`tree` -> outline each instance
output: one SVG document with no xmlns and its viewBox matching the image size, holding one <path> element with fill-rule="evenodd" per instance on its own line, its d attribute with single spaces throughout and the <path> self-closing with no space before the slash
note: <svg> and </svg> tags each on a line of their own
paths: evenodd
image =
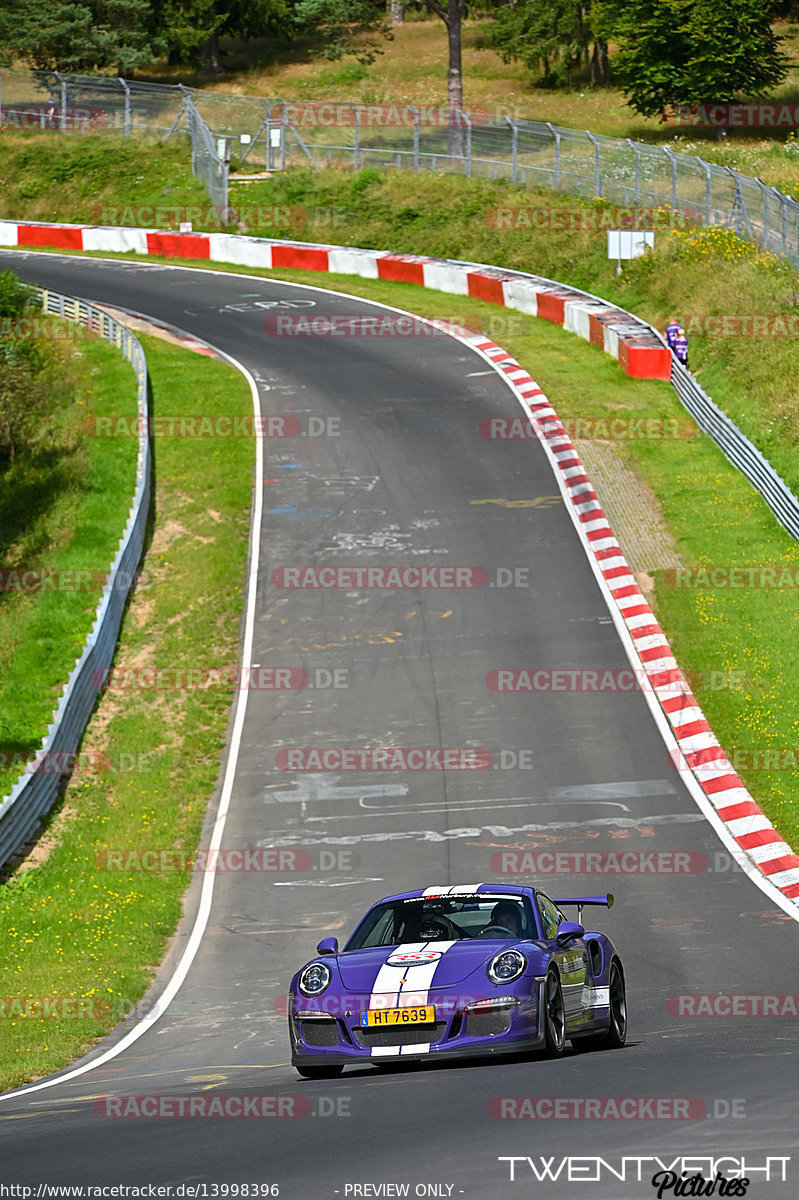
<svg viewBox="0 0 799 1200">
<path fill-rule="evenodd" d="M 756 97 L 766 93 L 786 76 L 788 62 L 779 49 L 780 39 L 771 28 L 769 4 L 759 0 L 728 0 L 721 6 L 714 0 L 629 0 L 621 7 L 616 0 L 593 0 L 598 30 L 620 47 L 614 61 L 614 72 L 628 97 L 628 104 L 645 117 L 661 114 L 671 105 L 686 104 L 728 103 L 739 97 Z"/>
<path fill-rule="evenodd" d="M 198 66 L 202 63 L 204 49 L 206 60 L 214 70 L 220 69 L 218 54 L 218 33 L 226 14 L 218 11 L 217 0 L 156 0 L 153 6 L 156 26 L 160 35 L 164 40 L 170 63 L 183 62 Z"/>
<path fill-rule="evenodd" d="M 391 27 L 387 19 L 385 0 L 298 0 L 295 11 L 304 28 L 320 30 L 325 38 L 325 55 L 335 59 L 344 54 L 354 54 L 361 62 L 371 62 L 380 50 L 375 34 L 392 37 Z M 461 158 L 464 153 L 464 127 L 454 112 L 463 108 L 462 51 L 462 27 L 467 11 L 467 0 L 421 0 L 425 7 L 445 23 L 448 41 L 448 61 L 447 84 L 449 113 L 449 154 Z M 372 35 L 364 40 L 363 34 Z"/>
<path fill-rule="evenodd" d="M 607 43 L 595 35 L 591 18 L 591 0 L 512 0 L 497 11 L 490 33 L 491 42 L 504 61 L 519 60 L 532 69 L 541 70 L 546 84 L 566 82 L 573 70 L 590 57 L 592 85 L 601 86 L 608 83 Z"/>
<path fill-rule="evenodd" d="M 297 0 L 294 11 L 297 30 L 303 32 L 318 31 L 322 36 L 322 53 L 329 59 L 336 60 L 345 55 L 352 55 L 361 63 L 371 63 L 380 52 L 380 39 L 393 37 L 383 0 Z"/>
<path fill-rule="evenodd" d="M 38 0 L 6 0 L 0 11 L 0 41 L 13 56 L 40 70 L 71 72 L 111 68 L 118 74 L 130 74 L 135 70 L 150 66 L 164 53 L 165 43 L 156 35 L 152 6 L 149 0 L 87 0 L 47 5 Z"/>
<path fill-rule="evenodd" d="M 463 107 L 462 53 L 462 27 L 467 11 L 466 0 L 447 0 L 446 7 L 437 0 L 425 0 L 426 7 L 440 17 L 446 26 L 448 39 L 448 71 L 447 75 L 448 105 L 450 114 L 449 135 L 449 153 L 456 156 L 463 156 L 463 128 L 454 111 Z"/>
</svg>

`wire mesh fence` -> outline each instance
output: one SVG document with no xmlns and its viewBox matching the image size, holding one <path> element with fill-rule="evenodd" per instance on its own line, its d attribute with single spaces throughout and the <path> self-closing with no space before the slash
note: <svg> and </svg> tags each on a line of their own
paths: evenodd
<svg viewBox="0 0 799 1200">
<path fill-rule="evenodd" d="M 228 171 L 214 134 L 199 113 L 188 90 L 179 86 L 158 85 L 97 76 L 63 75 L 56 73 L 3 70 L 0 74 L 0 128 L 71 134 L 104 131 L 129 136 L 152 136 L 165 140 L 175 135 L 187 137 L 190 143 L 193 174 L 205 185 L 213 205 L 226 210 L 228 202 Z"/>
<path fill-rule="evenodd" d="M 508 116 L 434 106 L 290 101 L 101 77 L 4 70 L 0 74 L 0 126 L 69 133 L 108 129 L 127 135 L 190 138 L 193 168 L 219 210 L 228 208 L 228 168 L 262 166 L 268 173 L 299 165 L 454 172 L 469 177 L 507 180 L 529 187 L 541 187 L 586 198 L 600 197 L 624 207 L 666 207 L 701 225 L 722 225 L 799 265 L 799 203 L 759 180 L 671 149 Z"/>
</svg>

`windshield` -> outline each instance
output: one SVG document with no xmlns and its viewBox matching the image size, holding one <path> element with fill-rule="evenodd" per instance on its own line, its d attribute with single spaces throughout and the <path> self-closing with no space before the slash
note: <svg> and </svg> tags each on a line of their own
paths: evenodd
<svg viewBox="0 0 799 1200">
<path fill-rule="evenodd" d="M 475 938 L 505 939 L 536 938 L 537 934 L 529 900 L 523 896 L 498 893 L 402 899 L 378 904 L 367 914 L 346 945 L 346 950 L 414 943 L 461 940 Z"/>
</svg>

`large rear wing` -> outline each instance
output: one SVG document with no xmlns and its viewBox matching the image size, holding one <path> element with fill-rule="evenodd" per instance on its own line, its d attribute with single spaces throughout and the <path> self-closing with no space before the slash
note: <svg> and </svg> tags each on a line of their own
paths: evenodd
<svg viewBox="0 0 799 1200">
<path fill-rule="evenodd" d="M 601 906 L 610 909 L 614 903 L 614 898 L 613 893 L 599 896 L 589 896 L 555 899 L 553 901 L 557 907 L 572 905 L 577 905 L 580 913 L 584 906 Z"/>
</svg>

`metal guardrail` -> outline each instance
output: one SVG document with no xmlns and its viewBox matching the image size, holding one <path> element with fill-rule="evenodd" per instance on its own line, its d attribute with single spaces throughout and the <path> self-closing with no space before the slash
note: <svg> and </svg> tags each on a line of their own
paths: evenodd
<svg viewBox="0 0 799 1200">
<path fill-rule="evenodd" d="M 152 467 L 148 435 L 148 402 L 146 358 L 138 340 L 124 325 L 91 304 L 38 288 L 45 312 L 80 322 L 119 348 L 135 370 L 138 381 L 139 446 L 136 473 L 136 486 L 129 517 L 97 609 L 94 624 L 62 694 L 41 749 L 17 781 L 10 793 L 0 801 L 0 867 L 24 848 L 59 795 L 64 766 L 75 753 L 98 697 L 98 679 L 103 679 L 112 662 L 126 601 L 142 554 L 150 502 Z"/>
<path fill-rule="evenodd" d="M 765 457 L 732 420 L 720 409 L 683 364 L 673 354 L 670 381 L 680 401 L 702 431 L 711 436 L 727 458 L 749 481 L 771 509 L 777 519 L 792 536 L 799 541 L 799 500 Z M 613 308 L 628 319 L 635 334 L 647 329 L 663 346 L 667 345 L 662 333 L 647 322 L 617 305 L 591 293 L 539 276 L 533 276 L 537 281 L 554 288 L 560 288 L 591 300 L 604 308 Z M 521 278 L 532 278 L 528 273 L 508 272 Z"/>
<path fill-rule="evenodd" d="M 681 402 L 701 430 L 711 436 L 728 460 L 747 478 L 791 536 L 799 540 L 799 500 L 765 457 L 732 420 L 715 403 L 681 362 L 673 354 L 670 381 Z M 622 317 L 629 318 L 631 332 L 636 335 L 648 330 L 663 346 L 667 345 L 662 333 L 644 320 L 601 297 L 548 278 L 523 272 L 505 271 L 504 275 L 530 280 L 592 301 L 604 309 L 616 309 Z M 475 264 L 459 260 L 447 260 L 464 267 L 478 267 L 492 269 L 489 264 Z"/>
<path fill-rule="evenodd" d="M 684 406 L 702 430 L 709 434 L 732 464 L 749 480 L 771 509 L 779 521 L 794 538 L 799 539 L 799 501 L 768 461 L 729 417 L 716 405 L 686 368 L 675 358 L 672 365 L 671 382 Z"/>
</svg>

